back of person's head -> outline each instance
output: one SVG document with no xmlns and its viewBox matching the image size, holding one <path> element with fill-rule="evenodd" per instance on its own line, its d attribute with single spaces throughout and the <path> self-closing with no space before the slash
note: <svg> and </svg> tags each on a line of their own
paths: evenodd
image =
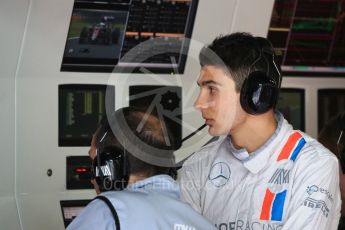
<svg viewBox="0 0 345 230">
<path fill-rule="evenodd" d="M 281 84 L 281 75 L 279 67 L 275 61 L 275 56 L 273 46 L 266 38 L 260 37 L 255 37 L 248 33 L 235 33 L 218 37 L 209 45 L 203 48 L 199 55 L 200 64 L 202 67 L 210 65 L 222 68 L 226 74 L 234 80 L 236 86 L 236 90 L 242 94 L 241 101 L 242 106 L 248 113 L 255 114 L 263 113 L 276 106 L 278 99 L 279 91 Z M 254 102 L 260 100 L 257 106 Z M 259 92 L 261 95 L 257 96 Z"/>
<path fill-rule="evenodd" d="M 140 108 L 132 107 L 127 107 L 117 111 L 116 122 L 120 121 L 122 116 L 124 119 L 122 123 L 126 125 L 122 129 L 123 133 L 118 135 L 126 138 L 122 141 L 122 145 L 126 145 L 126 149 L 134 149 L 129 153 L 130 161 L 130 173 L 142 173 L 145 171 L 149 173 L 148 176 L 156 175 L 167 172 L 167 168 L 162 166 L 158 163 L 144 156 L 153 155 L 153 157 L 163 154 L 162 157 L 174 161 L 174 157 L 173 152 L 174 146 L 173 136 L 170 130 L 166 125 L 163 119 L 160 119 L 156 116 L 148 113 Z M 115 124 L 113 124 L 113 129 L 117 129 Z M 138 147 L 143 153 L 138 153 Z M 134 144 L 137 148 L 131 148 Z"/>
<path fill-rule="evenodd" d="M 174 163 L 172 134 L 169 129 L 165 125 L 164 121 L 159 119 L 155 116 L 147 113 L 141 109 L 133 107 L 126 107 L 118 110 L 107 119 L 103 120 L 100 127 L 95 135 L 96 139 L 97 153 L 95 160 L 105 165 L 100 156 L 111 159 L 113 162 L 118 161 L 117 166 L 115 163 L 115 167 L 119 172 L 116 174 L 124 174 L 117 179 L 128 180 L 129 175 L 139 175 L 147 177 L 160 174 L 169 174 L 171 168 L 162 166 L 155 159 L 160 157 Z"/>
</svg>

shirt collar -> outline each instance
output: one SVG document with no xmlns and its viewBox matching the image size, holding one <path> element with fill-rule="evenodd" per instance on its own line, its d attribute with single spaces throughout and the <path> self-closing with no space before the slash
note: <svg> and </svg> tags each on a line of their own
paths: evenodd
<svg viewBox="0 0 345 230">
<path fill-rule="evenodd" d="M 244 166 L 251 172 L 255 174 L 259 172 L 261 169 L 265 167 L 268 162 L 270 157 L 275 149 L 273 144 L 271 143 L 276 142 L 278 135 L 282 130 L 283 125 L 284 121 L 286 122 L 283 117 L 281 113 L 277 111 L 275 114 L 275 118 L 277 122 L 277 127 L 275 131 L 271 137 L 267 140 L 267 142 L 258 149 L 250 154 L 249 154 L 245 148 L 240 149 L 236 149 L 233 145 L 229 136 L 227 139 L 229 144 L 230 151 L 238 160 L 242 161 Z"/>
</svg>

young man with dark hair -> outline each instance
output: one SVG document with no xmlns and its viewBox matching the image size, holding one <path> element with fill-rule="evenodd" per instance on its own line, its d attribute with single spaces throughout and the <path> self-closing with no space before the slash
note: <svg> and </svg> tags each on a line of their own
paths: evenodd
<svg viewBox="0 0 345 230">
<path fill-rule="evenodd" d="M 134 107 L 127 107 L 118 110 L 109 118 L 109 122 L 103 122 L 94 136 L 96 155 L 92 154 L 95 160 L 96 172 L 96 177 L 99 187 L 104 189 L 102 182 L 110 182 L 105 180 L 109 171 L 115 176 L 113 187 L 116 191 L 103 192 L 82 211 L 72 222 L 67 229 L 72 230 L 78 229 L 82 230 L 95 229 L 123 229 L 127 230 L 146 229 L 177 229 L 211 229 L 215 227 L 188 205 L 179 200 L 179 186 L 169 174 L 169 168 L 158 165 L 144 157 L 155 153 L 153 157 L 173 159 L 173 151 L 170 145 L 171 135 L 164 122 L 154 116 Z M 103 166 L 102 157 L 108 157 L 110 164 Z M 124 185 L 124 188 L 115 186 L 118 181 L 120 186 Z M 109 166 L 108 170 L 103 170 L 105 166 Z"/>
<path fill-rule="evenodd" d="M 201 71 L 197 83 L 201 89 L 194 105 L 201 113 L 208 127 L 208 132 L 213 136 L 219 136 L 218 140 L 205 146 L 186 161 L 181 170 L 181 198 L 218 227 L 218 229 L 317 229 L 336 229 L 339 218 L 341 201 L 339 192 L 338 163 L 337 158 L 315 140 L 302 132 L 294 130 L 291 126 L 275 108 L 278 99 L 281 82 L 280 70 L 276 63 L 273 47 L 267 39 L 253 36 L 247 33 L 236 33 L 216 38 L 209 46 L 201 50 L 200 57 Z"/>
</svg>

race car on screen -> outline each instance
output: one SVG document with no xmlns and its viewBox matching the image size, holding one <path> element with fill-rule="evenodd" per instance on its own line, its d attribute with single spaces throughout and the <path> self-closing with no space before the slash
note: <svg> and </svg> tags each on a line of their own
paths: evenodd
<svg viewBox="0 0 345 230">
<path fill-rule="evenodd" d="M 106 45 L 117 44 L 119 40 L 120 32 L 121 31 L 117 28 L 111 28 L 110 24 L 106 22 L 103 21 L 101 22 L 88 27 L 83 27 L 80 34 L 79 41 L 80 44 L 99 44 Z"/>
</svg>

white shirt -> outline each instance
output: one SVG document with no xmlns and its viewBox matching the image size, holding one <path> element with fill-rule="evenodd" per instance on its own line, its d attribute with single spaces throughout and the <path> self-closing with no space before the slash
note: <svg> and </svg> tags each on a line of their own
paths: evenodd
<svg viewBox="0 0 345 230">
<path fill-rule="evenodd" d="M 340 213 L 341 202 L 340 197 L 338 167 L 337 158 L 328 150 L 315 140 L 302 132 L 294 131 L 289 123 L 283 119 L 282 114 L 277 114 L 278 126 L 275 132 L 265 145 L 249 155 L 245 149 L 238 150 L 233 147 L 229 137 L 222 137 L 206 146 L 196 153 L 184 163 L 180 173 L 181 198 L 188 203 L 196 210 L 222 230 L 248 230 L 257 229 L 264 230 L 268 229 L 273 230 L 323 229 L 328 230 L 337 229 Z M 284 153 L 280 153 L 286 144 L 291 147 L 285 147 Z"/>
</svg>

